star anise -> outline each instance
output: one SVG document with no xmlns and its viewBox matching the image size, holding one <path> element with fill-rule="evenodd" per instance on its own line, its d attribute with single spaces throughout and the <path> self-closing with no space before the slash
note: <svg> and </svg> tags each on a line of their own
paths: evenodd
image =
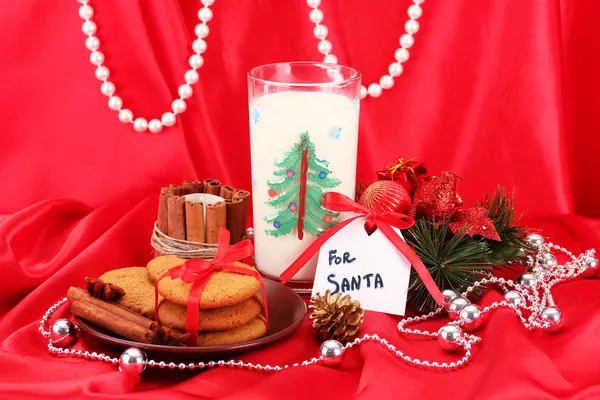
<svg viewBox="0 0 600 400">
<path fill-rule="evenodd" d="M 182 334 L 175 331 L 169 327 L 164 327 L 153 323 L 151 327 L 146 334 L 147 338 L 151 344 L 174 346 L 180 346 L 185 347 L 189 338 L 189 333 Z"/>
<path fill-rule="evenodd" d="M 91 278 L 87 277 L 85 280 L 87 289 L 92 296 L 102 300 L 111 301 L 115 301 L 119 299 L 125 295 L 125 291 L 121 288 L 115 285 L 110 283 L 106 283 L 100 279 Z"/>
</svg>

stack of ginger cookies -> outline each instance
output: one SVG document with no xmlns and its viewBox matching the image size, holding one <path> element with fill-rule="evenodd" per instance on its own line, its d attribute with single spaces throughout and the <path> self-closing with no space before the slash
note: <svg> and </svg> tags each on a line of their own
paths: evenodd
<svg viewBox="0 0 600 400">
<path fill-rule="evenodd" d="M 267 330 L 265 321 L 262 315 L 262 300 L 259 295 L 260 283 L 255 277 L 223 271 L 213 272 L 200 297 L 198 346 L 213 346 L 237 344 L 257 339 L 265 335 Z M 155 295 L 155 284 L 159 277 L 170 269 L 182 265 L 187 260 L 173 256 L 160 256 L 150 261 L 146 267 L 134 267 L 111 270 L 98 277 L 103 283 L 116 285 L 126 293 L 114 302 L 123 307 L 150 319 L 154 319 Z M 158 287 L 159 297 L 158 318 L 161 325 L 183 333 L 186 329 L 187 304 L 192 284 L 184 282 L 178 278 L 166 277 L 159 282 Z M 244 263 L 235 262 L 236 267 L 252 268 Z"/>
</svg>

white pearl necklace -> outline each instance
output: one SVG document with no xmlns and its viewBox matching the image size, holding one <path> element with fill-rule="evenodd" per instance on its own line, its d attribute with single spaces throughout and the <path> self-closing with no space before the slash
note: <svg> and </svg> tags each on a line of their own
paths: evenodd
<svg viewBox="0 0 600 400">
<path fill-rule="evenodd" d="M 96 66 L 95 74 L 96 78 L 103 82 L 101 86 L 101 93 L 108 97 L 108 106 L 111 110 L 118 111 L 118 117 L 121 122 L 133 124 L 133 128 L 139 132 L 149 131 L 153 133 L 160 133 L 164 127 L 172 127 L 176 122 L 176 116 L 184 112 L 187 108 L 186 99 L 192 96 L 193 92 L 192 85 L 199 81 L 199 76 L 197 70 L 203 66 L 204 62 L 202 55 L 207 49 L 207 44 L 204 39 L 209 33 L 208 21 L 212 20 L 213 14 L 209 7 L 213 4 L 215 0 L 200 0 L 204 7 L 200 8 L 198 12 L 198 17 L 201 22 L 195 28 L 196 39 L 192 44 L 193 54 L 189 59 L 190 70 L 186 71 L 184 77 L 185 83 L 178 87 L 179 97 L 172 102 L 172 111 L 164 112 L 161 117 L 149 120 L 141 117 L 134 118 L 132 110 L 123 107 L 123 100 L 116 94 L 116 87 L 114 83 L 109 81 L 110 71 L 105 65 L 105 58 L 103 53 L 99 51 L 100 41 L 96 36 L 97 26 L 93 21 L 94 10 L 89 4 L 91 0 L 77 0 L 82 4 L 79 10 L 79 15 L 84 21 L 82 28 L 83 33 L 88 36 L 85 42 L 86 47 L 91 51 L 90 62 Z"/>
<path fill-rule="evenodd" d="M 378 83 L 371 83 L 368 87 L 364 85 L 361 86 L 360 96 L 363 100 L 367 95 L 375 98 L 380 97 L 384 89 L 391 89 L 394 84 L 394 78 L 400 76 L 403 71 L 403 65 L 409 58 L 409 53 L 408 49 L 414 45 L 414 39 L 413 35 L 417 33 L 420 26 L 417 20 L 422 14 L 422 8 L 419 6 L 426 0 L 413 0 L 413 4 L 408 8 L 408 16 L 411 18 L 406 22 L 404 26 L 406 33 L 402 34 L 399 41 L 401 46 L 396 50 L 394 54 L 396 61 L 391 63 L 388 68 L 388 74 L 383 75 L 380 79 Z M 324 18 L 324 14 L 319 8 L 322 0 L 307 0 L 308 6 L 312 8 L 309 15 L 309 19 L 316 25 L 313 31 L 314 36 L 319 40 L 317 48 L 319 52 L 324 55 L 324 62 L 327 63 L 337 64 L 338 60 L 336 56 L 332 54 L 332 45 L 330 41 L 326 39 L 328 35 L 328 28 L 321 23 Z"/>
</svg>

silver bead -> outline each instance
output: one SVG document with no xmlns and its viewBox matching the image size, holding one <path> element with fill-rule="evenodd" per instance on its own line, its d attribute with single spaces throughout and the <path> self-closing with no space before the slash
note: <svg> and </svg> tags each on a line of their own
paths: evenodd
<svg viewBox="0 0 600 400">
<path fill-rule="evenodd" d="M 597 258 L 593 257 L 588 257 L 585 263 L 586 269 L 581 275 L 582 277 L 587 278 L 594 278 L 599 275 L 598 274 L 600 271 L 600 265 Z"/>
<path fill-rule="evenodd" d="M 556 267 L 557 263 L 557 260 L 555 256 L 549 253 L 545 253 L 547 254 L 542 255 L 538 263 L 541 266 L 545 268 L 549 268 Z"/>
<path fill-rule="evenodd" d="M 327 340 L 320 345 L 319 351 L 325 366 L 334 367 L 341 363 L 344 357 L 345 350 L 343 346 L 339 341 L 333 340 Z"/>
<path fill-rule="evenodd" d="M 544 238 L 542 235 L 538 234 L 530 234 L 529 236 L 528 234 L 527 240 L 529 243 L 535 246 L 539 246 L 543 244 L 544 242 Z"/>
<path fill-rule="evenodd" d="M 517 281 L 518 283 L 519 284 L 528 288 L 534 289 L 535 288 L 537 284 L 537 280 L 534 274 L 528 273 L 524 273 L 519 276 Z"/>
<path fill-rule="evenodd" d="M 451 320 L 456 320 L 458 319 L 460 310 L 465 306 L 471 303 L 466 299 L 462 297 L 457 297 L 448 303 L 447 307 L 447 311 L 448 315 Z"/>
<path fill-rule="evenodd" d="M 450 352 L 454 352 L 460 347 L 459 340 L 462 334 L 462 332 L 460 328 L 454 325 L 449 325 L 444 326 L 439 329 L 438 334 L 438 342 L 443 349 Z"/>
<path fill-rule="evenodd" d="M 541 316 L 542 321 L 551 324 L 546 330 L 546 332 L 551 333 L 555 333 L 561 329 L 564 322 L 564 319 L 561 311 L 556 307 L 549 306 L 551 307 L 547 307 L 542 311 Z"/>
<path fill-rule="evenodd" d="M 70 320 L 62 318 L 64 319 L 59 319 L 54 322 L 51 328 L 50 338 L 55 346 L 63 347 L 67 347 L 71 345 L 75 340 L 77 336 L 77 331 L 74 324 Z"/>
<path fill-rule="evenodd" d="M 119 370 L 127 373 L 135 375 L 139 375 L 145 370 L 146 366 L 147 357 L 145 353 L 141 350 L 134 347 L 130 347 L 124 351 L 121 355 L 119 359 Z"/>
<path fill-rule="evenodd" d="M 470 304 L 465 306 L 460 310 L 459 315 L 460 320 L 464 322 L 463 327 L 468 330 L 474 331 L 480 328 L 484 321 L 484 317 L 479 306 L 474 304 Z"/>
<path fill-rule="evenodd" d="M 520 306 L 525 304 L 525 300 L 524 296 L 520 293 L 516 291 L 507 291 L 504 295 L 505 299 L 514 306 L 516 307 L 520 307 Z"/>
<path fill-rule="evenodd" d="M 445 289 L 442 293 L 444 297 L 444 302 L 445 304 L 449 303 L 456 298 L 460 296 L 453 290 L 451 289 Z"/>
</svg>

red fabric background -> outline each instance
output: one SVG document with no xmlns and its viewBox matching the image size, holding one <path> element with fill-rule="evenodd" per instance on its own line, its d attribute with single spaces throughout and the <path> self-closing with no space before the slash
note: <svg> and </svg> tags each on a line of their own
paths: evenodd
<svg viewBox="0 0 600 400">
<path fill-rule="evenodd" d="M 559 335 L 524 332 L 509 312 L 496 312 L 481 332 L 484 340 L 476 349 L 473 364 L 459 372 L 441 373 L 418 370 L 397 361 L 374 343 L 349 352 L 346 362 L 337 370 L 316 366 L 269 375 L 243 370 L 215 370 L 203 373 L 151 372 L 137 385 L 110 366 L 76 359 L 61 360 L 48 355 L 36 324 L 45 309 L 85 276 L 96 276 L 108 269 L 143 264 L 150 258 L 149 237 L 156 210 L 156 194 L 162 185 L 196 178 L 215 177 L 247 189 L 250 181 L 245 72 L 255 65 L 277 61 L 318 58 L 307 7 L 303 1 L 217 1 L 204 65 L 187 111 L 175 126 L 158 135 L 141 134 L 118 122 L 116 112 L 109 111 L 88 59 L 75 1 L 19 0 L 0 5 L 0 109 L 3 125 L 0 135 L 0 214 L 5 214 L 0 225 L 0 316 L 0 398 L 140 398 L 186 398 L 410 398 L 583 399 L 600 397 L 599 281 L 579 281 L 556 289 L 556 300 L 568 319 Z M 467 203 L 500 184 L 515 190 L 520 211 L 528 210 L 526 222 L 575 252 L 600 244 L 597 153 L 600 148 L 599 121 L 600 60 L 598 54 L 600 2 L 592 0 L 439 0 L 426 2 L 416 43 L 401 79 L 379 99 L 362 102 L 358 176 L 373 181 L 375 170 L 399 155 L 426 159 L 433 173 L 447 168 L 466 178 L 459 188 Z M 197 0 L 107 0 L 93 2 L 103 51 L 119 94 L 136 115 L 153 118 L 167 109 L 184 74 L 198 8 Z M 361 70 L 367 83 L 379 78 L 392 60 L 410 1 L 323 0 L 326 21 L 338 60 Z M 263 363 L 293 363 L 313 356 L 318 345 L 306 323 L 293 337 L 241 358 Z M 435 344 L 405 339 L 395 332 L 396 317 L 369 313 L 362 332 L 381 334 L 408 352 L 427 359 L 447 358 Z M 103 345 L 85 340 L 78 345 L 101 350 Z M 499 297 L 490 293 L 484 303 Z"/>
</svg>

